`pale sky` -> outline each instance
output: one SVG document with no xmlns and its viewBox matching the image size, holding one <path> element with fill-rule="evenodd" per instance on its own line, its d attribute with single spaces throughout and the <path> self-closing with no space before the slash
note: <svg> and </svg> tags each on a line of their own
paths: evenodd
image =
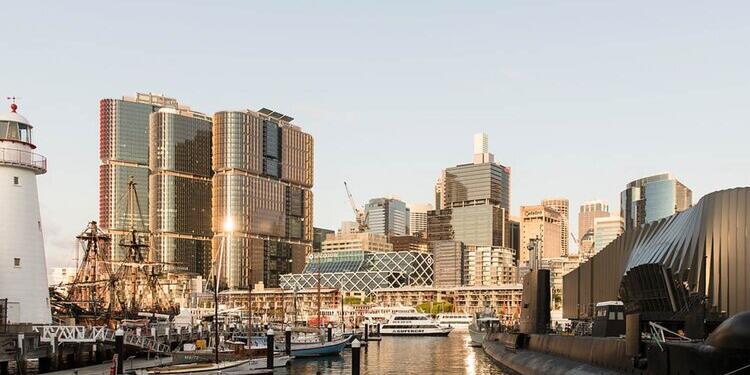
<svg viewBox="0 0 750 375">
<path fill-rule="evenodd" d="M 383 195 L 399 195 L 406 203 L 432 202 L 434 182 L 442 168 L 471 161 L 473 133 L 484 131 L 497 161 L 512 168 L 512 203 L 514 216 L 521 204 L 536 204 L 544 197 L 561 196 L 571 199 L 571 231 L 577 228 L 576 215 L 580 202 L 599 198 L 608 201 L 613 212 L 619 211 L 619 193 L 630 179 L 669 170 L 694 191 L 694 201 L 713 190 L 750 185 L 750 153 L 747 148 L 750 88 L 750 6 L 745 2 L 687 2 L 525 1 L 452 2 L 384 1 L 355 4 L 351 2 L 189 1 L 3 2 L 0 33 L 0 96 L 19 95 L 20 112 L 33 122 L 38 151 L 49 158 L 49 172 L 38 179 L 49 266 L 71 265 L 75 235 L 98 214 L 98 100 L 141 92 L 162 93 L 209 115 L 220 110 L 268 107 L 296 118 L 294 122 L 315 137 L 315 226 L 333 228 L 352 217 L 342 183 L 348 181 L 358 202 Z"/>
</svg>

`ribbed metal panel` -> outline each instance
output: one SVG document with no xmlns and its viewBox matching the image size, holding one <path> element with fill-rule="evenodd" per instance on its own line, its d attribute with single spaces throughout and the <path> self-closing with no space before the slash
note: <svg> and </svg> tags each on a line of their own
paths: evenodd
<svg viewBox="0 0 750 375">
<path fill-rule="evenodd" d="M 750 290 L 747 286 L 750 260 L 747 253 L 750 248 L 750 188 L 736 188 L 712 193 L 705 196 L 692 208 L 664 219 L 627 231 L 577 270 L 564 277 L 565 300 L 564 315 L 568 318 L 588 318 L 591 306 L 597 302 L 619 299 L 622 278 L 630 270 L 642 265 L 655 264 L 661 265 L 670 271 L 676 282 L 685 286 L 688 292 L 704 294 L 707 298 L 709 314 L 728 316 L 750 309 Z M 578 291 L 578 298 L 569 290 Z"/>
</svg>

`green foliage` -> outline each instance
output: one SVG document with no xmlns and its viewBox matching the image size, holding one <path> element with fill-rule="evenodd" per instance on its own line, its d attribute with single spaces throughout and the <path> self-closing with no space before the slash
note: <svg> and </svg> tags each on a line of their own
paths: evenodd
<svg viewBox="0 0 750 375">
<path fill-rule="evenodd" d="M 434 315 L 445 312 L 452 312 L 453 308 L 452 304 L 448 302 L 433 302 L 429 301 L 427 302 L 423 302 L 416 306 L 417 311 L 420 312 L 429 314 Z"/>
</svg>

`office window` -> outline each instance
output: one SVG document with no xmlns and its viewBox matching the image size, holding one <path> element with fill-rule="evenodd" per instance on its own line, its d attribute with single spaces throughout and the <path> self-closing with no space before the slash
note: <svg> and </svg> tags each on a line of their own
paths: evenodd
<svg viewBox="0 0 750 375">
<path fill-rule="evenodd" d="M 21 265 L 21 259 L 19 258 L 14 258 L 14 267 L 19 268 Z"/>
<path fill-rule="evenodd" d="M 14 185 L 19 185 L 19 177 L 15 176 L 14 175 L 13 180 Z"/>
</svg>

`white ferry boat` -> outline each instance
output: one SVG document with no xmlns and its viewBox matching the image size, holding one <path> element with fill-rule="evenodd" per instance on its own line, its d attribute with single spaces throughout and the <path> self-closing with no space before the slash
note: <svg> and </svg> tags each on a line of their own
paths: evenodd
<svg viewBox="0 0 750 375">
<path fill-rule="evenodd" d="M 386 336 L 446 336 L 454 329 L 451 327 L 443 327 L 436 321 L 425 314 L 413 312 L 408 313 L 397 313 L 393 314 L 386 324 L 381 327 L 381 335 Z"/>
<path fill-rule="evenodd" d="M 412 307 L 397 305 L 399 306 L 375 306 L 370 309 L 371 310 L 363 315 L 365 319 L 376 323 L 378 322 L 383 323 L 388 322 L 394 314 L 403 313 L 416 313 L 416 309 Z"/>
<path fill-rule="evenodd" d="M 471 323 L 472 321 L 472 317 L 470 314 L 460 313 L 441 313 L 437 315 L 437 322 L 443 327 L 451 327 L 458 331 L 466 331 Z"/>
</svg>

